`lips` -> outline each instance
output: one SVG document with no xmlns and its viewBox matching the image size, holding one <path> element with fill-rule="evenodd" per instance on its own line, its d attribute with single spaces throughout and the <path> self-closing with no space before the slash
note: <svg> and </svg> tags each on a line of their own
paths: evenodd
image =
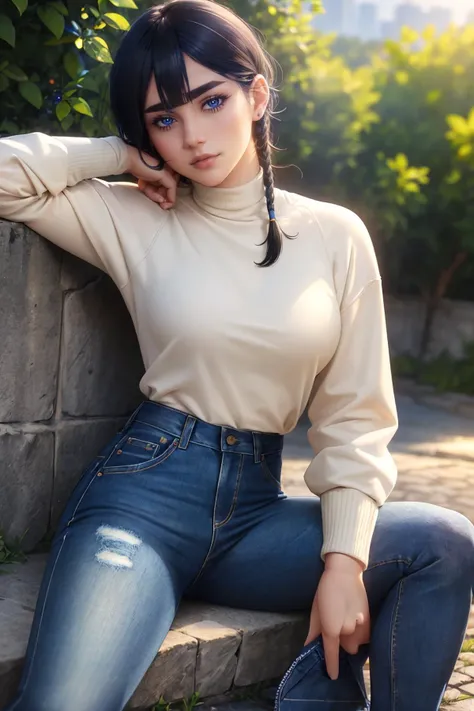
<svg viewBox="0 0 474 711">
<path fill-rule="evenodd" d="M 191 164 L 194 165 L 199 162 L 204 160 L 208 158 L 212 158 L 217 157 L 217 154 L 204 154 L 202 155 L 197 157 L 193 160 Z"/>
</svg>

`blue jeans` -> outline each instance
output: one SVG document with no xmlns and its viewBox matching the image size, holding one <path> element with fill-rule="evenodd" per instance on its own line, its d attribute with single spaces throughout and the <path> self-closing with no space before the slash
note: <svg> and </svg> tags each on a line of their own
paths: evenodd
<svg viewBox="0 0 474 711">
<path fill-rule="evenodd" d="M 121 711 L 155 657 L 171 625 L 181 599 L 187 597 L 235 607 L 273 611 L 309 610 L 323 569 L 320 553 L 323 540 L 319 497 L 287 497 L 280 488 L 283 436 L 215 426 L 166 406 L 146 401 L 85 471 L 65 509 L 57 529 L 39 595 L 20 687 L 8 711 Z M 453 511 L 424 503 L 389 503 L 380 510 L 365 578 L 372 619 L 371 643 L 352 656 L 341 652 L 341 676 L 334 682 L 327 677 L 319 641 L 310 645 L 284 680 L 278 702 L 282 708 L 304 699 L 317 711 L 364 709 L 363 691 L 356 681 L 370 652 L 373 711 L 436 711 L 462 644 L 470 610 L 474 560 L 474 529 L 468 519 Z"/>
</svg>

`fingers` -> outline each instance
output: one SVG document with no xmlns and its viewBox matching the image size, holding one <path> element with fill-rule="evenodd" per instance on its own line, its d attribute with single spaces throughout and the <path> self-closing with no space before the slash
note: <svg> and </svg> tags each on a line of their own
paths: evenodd
<svg viewBox="0 0 474 711">
<path fill-rule="evenodd" d="M 168 187 L 167 194 L 167 202 L 174 204 L 176 200 L 177 186 L 177 178 L 173 178 L 173 180 L 172 184 Z"/>
<path fill-rule="evenodd" d="M 177 182 L 173 176 L 163 176 L 160 182 L 152 182 L 141 179 L 138 180 L 138 187 L 149 199 L 159 204 L 162 209 L 168 209 L 174 205 L 176 200 Z"/>
<path fill-rule="evenodd" d="M 323 631 L 323 643 L 327 673 L 332 680 L 336 680 L 339 675 L 339 665 L 340 643 L 340 638 L 338 637 L 326 635 Z"/>
</svg>

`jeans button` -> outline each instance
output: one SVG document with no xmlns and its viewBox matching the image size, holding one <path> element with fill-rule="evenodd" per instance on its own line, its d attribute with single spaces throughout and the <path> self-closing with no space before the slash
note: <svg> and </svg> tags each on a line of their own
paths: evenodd
<svg viewBox="0 0 474 711">
<path fill-rule="evenodd" d="M 226 439 L 226 440 L 229 445 L 233 445 L 237 443 L 238 440 L 232 435 L 229 435 Z"/>
</svg>

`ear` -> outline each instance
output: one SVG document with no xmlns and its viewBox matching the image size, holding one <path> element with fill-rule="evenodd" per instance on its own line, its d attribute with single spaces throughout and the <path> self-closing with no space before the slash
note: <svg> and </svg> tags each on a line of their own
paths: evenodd
<svg viewBox="0 0 474 711">
<path fill-rule="evenodd" d="M 260 120 L 263 116 L 267 108 L 270 96 L 270 92 L 268 83 L 264 76 L 258 73 L 254 79 L 250 88 L 250 99 L 252 107 L 252 114 L 253 120 Z"/>
</svg>

